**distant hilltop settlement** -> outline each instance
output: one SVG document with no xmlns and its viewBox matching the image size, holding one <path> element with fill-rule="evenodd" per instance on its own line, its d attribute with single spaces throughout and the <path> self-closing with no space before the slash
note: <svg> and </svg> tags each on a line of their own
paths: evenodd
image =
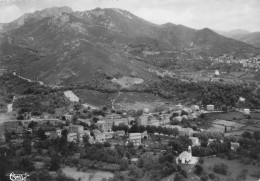
<svg viewBox="0 0 260 181">
<path fill-rule="evenodd" d="M 217 134 L 224 135 L 229 133 L 229 131 L 236 131 L 230 124 L 224 125 L 218 121 L 226 121 L 217 119 L 212 120 L 212 114 L 228 114 L 227 112 L 217 111 L 214 105 L 207 105 L 205 109 L 196 105 L 189 107 L 179 104 L 172 107 L 168 111 L 152 112 L 147 108 L 136 111 L 132 110 L 123 112 L 119 111 L 111 110 L 105 107 L 101 108 L 83 106 L 75 103 L 67 108 L 66 113 L 55 117 L 45 116 L 38 117 L 32 116 L 30 112 L 24 112 L 21 120 L 12 120 L 4 122 L 0 132 L 0 144 L 4 145 L 10 142 L 17 145 L 22 144 L 26 134 L 31 134 L 33 138 L 32 142 L 36 142 L 40 139 L 54 139 L 66 136 L 67 142 L 73 142 L 82 145 L 84 141 L 84 137 L 88 137 L 89 144 L 102 143 L 108 143 L 111 145 L 127 145 L 131 143 L 134 147 L 152 147 L 152 145 L 146 141 L 151 139 L 172 138 L 176 138 L 180 136 L 185 136 L 191 140 L 191 144 L 186 151 L 180 154 L 176 161 L 179 163 L 194 164 L 196 163 L 197 158 L 193 157 L 191 151 L 193 146 L 200 146 L 200 139 L 195 135 L 202 133 Z M 251 115 L 249 109 L 233 110 L 245 116 Z M 161 151 L 166 149 L 166 147 L 158 147 Z M 240 101 L 245 101 L 241 96 Z M 233 143 L 234 146 L 239 143 Z"/>
</svg>

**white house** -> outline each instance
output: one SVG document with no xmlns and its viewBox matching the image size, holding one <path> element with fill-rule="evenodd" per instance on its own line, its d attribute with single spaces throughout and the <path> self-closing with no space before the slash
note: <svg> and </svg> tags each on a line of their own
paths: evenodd
<svg viewBox="0 0 260 181">
<path fill-rule="evenodd" d="M 248 115 L 249 113 L 250 115 L 250 109 L 244 109 L 243 113 Z"/>
<path fill-rule="evenodd" d="M 210 111 L 214 111 L 214 105 L 207 105 L 207 110 Z"/>
<path fill-rule="evenodd" d="M 114 132 L 104 132 L 104 135 L 106 139 L 110 139 L 113 138 L 114 134 Z"/>
<path fill-rule="evenodd" d="M 69 142 L 73 142 L 71 141 L 76 142 L 78 138 L 78 137 L 77 133 L 73 132 L 75 133 L 68 133 L 67 137 L 67 141 Z"/>
<path fill-rule="evenodd" d="M 187 164 L 192 160 L 192 155 L 191 146 L 189 146 L 188 151 L 185 151 L 181 153 L 177 159 L 178 161 L 178 163 Z"/>
<path fill-rule="evenodd" d="M 199 111 L 200 109 L 198 105 L 195 105 L 191 108 L 193 112 Z"/>
<path fill-rule="evenodd" d="M 239 101 L 241 102 L 245 102 L 245 98 L 241 97 L 239 97 Z"/>
<path fill-rule="evenodd" d="M 120 137 L 125 136 L 125 131 L 123 130 L 118 130 L 118 132 L 117 130 L 115 134 Z"/>
<path fill-rule="evenodd" d="M 65 114 L 64 116 L 66 121 L 72 121 L 73 117 L 73 115 L 69 114 Z"/>
<path fill-rule="evenodd" d="M 142 111 L 146 114 L 149 114 L 150 110 L 149 108 L 146 108 Z"/>
<path fill-rule="evenodd" d="M 189 138 L 192 142 L 192 146 L 199 146 L 200 145 L 199 138 L 197 137 L 189 137 Z"/>
<path fill-rule="evenodd" d="M 138 146 L 141 145 L 141 140 L 142 136 L 141 133 L 130 133 L 129 137 L 129 141 L 133 142 L 134 146 Z"/>
<path fill-rule="evenodd" d="M 231 150 L 232 150 L 236 151 L 237 149 L 240 145 L 238 142 L 231 142 Z"/>
<path fill-rule="evenodd" d="M 215 70 L 215 75 L 217 76 L 221 75 L 220 74 L 218 70 Z"/>
</svg>

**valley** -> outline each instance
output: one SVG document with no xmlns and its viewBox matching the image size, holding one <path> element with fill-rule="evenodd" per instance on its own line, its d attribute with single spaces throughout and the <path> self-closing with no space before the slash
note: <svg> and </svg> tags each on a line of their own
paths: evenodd
<svg viewBox="0 0 260 181">
<path fill-rule="evenodd" d="M 170 23 L 160 25 L 149 22 L 127 11 L 114 8 L 98 8 L 86 11 L 74 11 L 68 7 L 53 7 L 25 14 L 16 20 L 1 25 L 0 32 L 0 180 L 8 180 L 5 174 L 15 170 L 29 173 L 28 181 L 73 181 L 77 180 L 124 181 L 157 181 L 161 180 L 178 181 L 192 180 L 213 181 L 225 180 L 238 181 L 259 179 L 260 143 L 260 50 L 258 46 L 223 36 L 208 28 L 196 29 Z"/>
</svg>

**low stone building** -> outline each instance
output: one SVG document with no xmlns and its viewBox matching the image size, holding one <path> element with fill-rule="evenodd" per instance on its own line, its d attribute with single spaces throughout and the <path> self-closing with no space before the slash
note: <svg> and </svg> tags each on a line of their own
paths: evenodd
<svg viewBox="0 0 260 181">
<path fill-rule="evenodd" d="M 214 105 L 207 105 L 207 111 L 214 111 Z"/>
<path fill-rule="evenodd" d="M 192 142 L 192 146 L 199 146 L 200 145 L 199 138 L 197 137 L 189 137 L 189 138 Z"/>
<path fill-rule="evenodd" d="M 231 150 L 232 150 L 236 151 L 240 145 L 238 142 L 231 142 Z"/>
<path fill-rule="evenodd" d="M 105 134 L 100 131 L 96 129 L 92 131 L 94 135 L 95 139 L 95 141 L 100 142 L 104 142 L 106 139 L 105 135 L 103 135 Z"/>
<path fill-rule="evenodd" d="M 141 140 L 142 136 L 141 133 L 130 133 L 129 136 L 129 141 L 133 143 L 135 145 L 133 146 L 137 146 L 141 145 Z"/>
<path fill-rule="evenodd" d="M 74 133 L 68 133 L 67 137 L 67 141 L 70 142 L 77 142 L 78 138 L 78 137 L 77 133 L 73 132 Z"/>
</svg>

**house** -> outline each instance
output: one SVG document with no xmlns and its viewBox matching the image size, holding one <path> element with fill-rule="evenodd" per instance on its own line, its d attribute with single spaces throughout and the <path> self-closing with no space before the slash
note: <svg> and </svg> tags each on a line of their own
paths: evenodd
<svg viewBox="0 0 260 181">
<path fill-rule="evenodd" d="M 74 133 L 68 133 L 67 136 L 67 141 L 70 142 L 77 142 L 78 138 L 78 137 L 77 133 L 73 132 Z"/>
<path fill-rule="evenodd" d="M 65 114 L 64 117 L 66 121 L 70 121 L 71 122 L 72 121 L 74 116 L 70 114 Z"/>
<path fill-rule="evenodd" d="M 104 134 L 100 131 L 96 129 L 92 131 L 94 135 L 96 141 L 99 142 L 104 142 L 106 138 Z"/>
<path fill-rule="evenodd" d="M 188 151 L 185 151 L 180 154 L 177 159 L 178 162 L 176 163 L 188 164 L 192 159 L 192 155 L 191 146 L 189 146 Z"/>
<path fill-rule="evenodd" d="M 210 111 L 214 111 L 214 105 L 207 105 L 207 110 Z"/>
<path fill-rule="evenodd" d="M 147 125 L 149 115 L 147 114 L 143 115 L 142 114 L 139 118 L 138 123 L 140 125 Z"/>
<path fill-rule="evenodd" d="M 193 133 L 193 129 L 191 128 L 182 128 L 180 129 L 179 130 L 179 135 L 183 136 L 186 135 L 190 137 Z"/>
<path fill-rule="evenodd" d="M 250 113 L 250 109 L 244 109 L 243 112 L 244 114 L 249 115 Z"/>
<path fill-rule="evenodd" d="M 145 108 L 143 111 L 144 114 L 149 114 L 150 110 L 149 108 Z"/>
<path fill-rule="evenodd" d="M 137 158 L 131 158 L 131 164 L 137 165 L 137 163 L 139 159 Z"/>
<path fill-rule="evenodd" d="M 174 117 L 173 120 L 174 121 L 182 122 L 180 121 L 182 121 L 182 117 L 180 116 L 176 116 L 178 117 Z"/>
<path fill-rule="evenodd" d="M 211 143 L 215 141 L 217 141 L 217 139 L 208 139 L 208 140 L 207 146 Z M 223 144 L 223 140 L 219 140 L 221 144 L 222 142 Z"/>
<path fill-rule="evenodd" d="M 16 138 L 18 139 L 14 139 L 10 140 L 10 144 L 11 143 L 16 146 L 22 146 L 22 144 L 24 140 L 20 138 Z"/>
<path fill-rule="evenodd" d="M 24 112 L 23 115 L 23 119 L 26 120 L 32 119 L 31 118 L 31 112 Z"/>
<path fill-rule="evenodd" d="M 161 125 L 165 125 L 170 123 L 170 119 L 171 115 L 169 114 L 162 114 L 161 117 L 162 121 L 161 119 Z"/>
<path fill-rule="evenodd" d="M 192 146 L 199 146 L 200 145 L 199 138 L 197 137 L 189 137 L 189 138 L 192 142 Z"/>
<path fill-rule="evenodd" d="M 99 120 L 101 121 L 97 121 L 96 125 L 97 125 L 99 129 L 100 129 L 104 132 L 108 132 L 112 131 L 113 121 L 109 120 Z"/>
<path fill-rule="evenodd" d="M 90 119 L 78 119 L 78 121 L 84 123 L 89 126 L 90 126 L 92 122 L 91 121 Z"/>
<path fill-rule="evenodd" d="M 4 143 L 6 139 L 5 140 L 5 136 L 4 132 L 0 132 L 0 143 Z"/>
<path fill-rule="evenodd" d="M 88 135 L 89 139 L 88 142 L 91 144 L 95 142 L 93 136 L 91 136 L 91 134 L 89 130 L 84 130 L 84 135 L 82 136 L 87 135 Z"/>
<path fill-rule="evenodd" d="M 160 126 L 161 122 L 161 121 L 153 117 L 154 118 L 148 119 L 147 125 L 149 125 L 158 126 L 156 127 Z"/>
<path fill-rule="evenodd" d="M 231 150 L 232 150 L 236 151 L 237 149 L 240 145 L 238 142 L 231 142 Z"/>
<path fill-rule="evenodd" d="M 215 70 L 215 76 L 219 76 L 220 74 L 218 70 Z"/>
<path fill-rule="evenodd" d="M 78 139 L 79 141 L 83 141 L 83 136 L 85 132 L 84 131 L 84 127 L 80 125 L 73 125 L 71 124 L 68 128 L 68 132 L 71 133 L 76 133 L 78 137 Z"/>
<path fill-rule="evenodd" d="M 119 137 L 121 137 L 125 136 L 125 131 L 123 130 L 119 130 L 115 132 L 115 135 Z"/>
<path fill-rule="evenodd" d="M 58 133 L 57 135 L 56 131 L 46 131 L 45 134 L 48 138 L 53 139 L 57 138 L 58 137 Z"/>
<path fill-rule="evenodd" d="M 110 139 L 113 138 L 114 134 L 114 132 L 104 132 L 105 137 L 106 139 Z"/>
<path fill-rule="evenodd" d="M 200 109 L 198 105 L 194 105 L 192 108 L 192 111 L 195 112 L 199 111 Z"/>
<path fill-rule="evenodd" d="M 78 134 L 80 134 L 84 133 L 84 127 L 80 125 L 71 125 L 73 124 L 69 125 L 68 130 L 69 133 L 73 133 L 74 132 Z"/>
<path fill-rule="evenodd" d="M 141 138 L 144 139 L 144 138 L 148 139 L 148 135 L 147 131 L 143 131 L 145 132 L 141 133 Z"/>
<path fill-rule="evenodd" d="M 133 142 L 134 146 L 137 146 L 141 145 L 141 140 L 142 136 L 141 133 L 130 133 L 129 137 L 129 141 L 132 142 Z"/>
<path fill-rule="evenodd" d="M 114 124 L 117 126 L 123 124 L 127 125 L 129 121 L 128 120 L 127 118 L 120 118 L 115 120 L 114 119 Z"/>
<path fill-rule="evenodd" d="M 58 128 L 57 127 L 56 132 L 57 136 L 59 137 L 63 136 L 61 135 L 62 131 L 62 130 Z"/>
<path fill-rule="evenodd" d="M 239 101 L 241 102 L 245 102 L 245 98 L 241 97 L 239 97 Z"/>
<path fill-rule="evenodd" d="M 184 107 L 180 104 L 179 104 L 177 105 L 176 106 L 177 109 L 182 109 Z"/>
</svg>

